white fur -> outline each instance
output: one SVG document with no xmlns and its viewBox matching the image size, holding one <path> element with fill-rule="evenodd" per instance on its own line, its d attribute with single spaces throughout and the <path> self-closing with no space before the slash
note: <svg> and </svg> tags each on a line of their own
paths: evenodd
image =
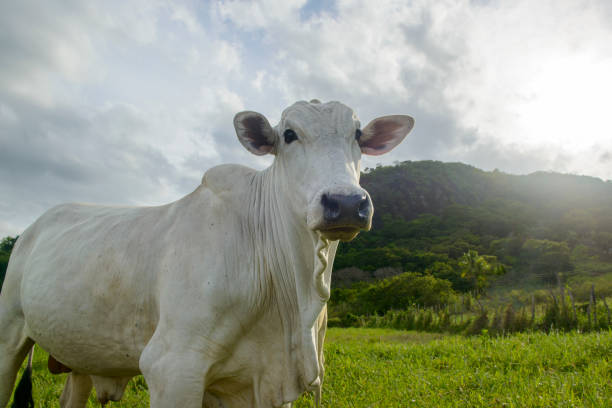
<svg viewBox="0 0 612 408">
<path fill-rule="evenodd" d="M 23 233 L 14 248 L 0 300 L 0 407 L 7 403 L 14 379 L 12 367 L 34 341 L 73 371 L 62 398 L 62 406 L 80 407 L 93 381 L 102 400 L 120 398 L 127 379 L 142 372 L 149 386 L 152 407 L 286 407 L 306 390 L 320 391 L 323 374 L 323 343 L 332 264 L 338 242 L 324 239 L 315 228 L 321 221 L 321 194 L 359 192 L 360 148 L 354 137 L 358 122 L 350 108 L 336 102 L 326 104 L 299 102 L 286 110 L 274 131 L 274 165 L 261 172 L 236 165 L 222 165 L 208 170 L 196 190 L 174 203 L 158 207 L 107 207 L 77 204 L 62 205 L 49 210 Z M 281 139 L 286 126 L 298 132 L 299 140 L 285 146 Z"/>
</svg>

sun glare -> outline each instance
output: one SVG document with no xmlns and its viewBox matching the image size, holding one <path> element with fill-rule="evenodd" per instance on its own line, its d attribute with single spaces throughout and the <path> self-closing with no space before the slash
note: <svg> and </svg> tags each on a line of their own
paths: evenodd
<svg viewBox="0 0 612 408">
<path fill-rule="evenodd" d="M 514 135 L 516 141 L 525 144 L 540 146 L 545 145 L 560 147 L 564 151 L 571 153 L 612 145 L 612 137 L 608 123 L 612 98 L 612 59 L 596 61 L 586 57 L 581 58 L 572 57 L 565 59 L 559 59 L 548 62 L 541 71 L 527 86 L 527 97 L 525 103 L 518 106 L 518 124 L 523 134 Z"/>
</svg>

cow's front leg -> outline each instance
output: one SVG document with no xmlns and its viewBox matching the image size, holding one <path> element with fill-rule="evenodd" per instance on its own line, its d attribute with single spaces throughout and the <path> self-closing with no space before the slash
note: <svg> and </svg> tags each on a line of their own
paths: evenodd
<svg viewBox="0 0 612 408">
<path fill-rule="evenodd" d="M 210 365 L 206 362 L 203 354 L 189 350 L 177 350 L 172 348 L 168 349 L 167 343 L 162 345 L 150 343 L 143 352 L 140 359 L 140 368 L 148 385 L 150 396 L 150 408 L 178 407 L 191 408 L 202 408 L 205 384 L 205 377 Z"/>
<path fill-rule="evenodd" d="M 82 408 L 86 407 L 88 399 L 92 389 L 92 381 L 90 376 L 73 372 L 68 374 L 64 388 L 60 398 L 60 408 Z"/>
</svg>

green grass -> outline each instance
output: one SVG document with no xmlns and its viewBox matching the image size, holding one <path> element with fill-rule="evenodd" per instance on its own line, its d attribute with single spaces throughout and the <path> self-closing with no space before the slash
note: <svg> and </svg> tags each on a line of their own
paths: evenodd
<svg viewBox="0 0 612 408">
<path fill-rule="evenodd" d="M 336 408 L 349 407 L 612 407 L 612 332 L 551 334 L 535 333 L 493 338 L 486 336 L 468 337 L 378 329 L 332 329 L 328 331 L 325 353 L 326 361 L 326 376 L 323 389 L 323 406 Z M 53 376 L 46 371 L 46 356 L 38 348 L 34 368 L 34 393 L 37 407 L 56 407 L 64 376 Z M 118 403 L 110 403 L 107 407 L 147 407 L 146 387 L 141 376 L 129 383 L 123 400 Z M 312 406 L 311 396 L 304 396 L 294 405 L 299 408 Z M 92 393 L 89 406 L 98 406 Z"/>
</svg>

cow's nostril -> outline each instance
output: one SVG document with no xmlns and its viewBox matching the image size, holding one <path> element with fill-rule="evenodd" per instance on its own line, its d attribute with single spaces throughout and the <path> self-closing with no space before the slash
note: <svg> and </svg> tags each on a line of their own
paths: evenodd
<svg viewBox="0 0 612 408">
<path fill-rule="evenodd" d="M 323 194 L 321 201 L 324 209 L 324 217 L 326 221 L 333 221 L 339 218 L 341 213 L 340 209 L 340 205 L 337 200 L 330 197 L 327 194 Z"/>
<path fill-rule="evenodd" d="M 367 219 L 370 215 L 370 210 L 371 206 L 370 205 L 370 201 L 366 195 L 359 204 L 358 213 L 359 217 L 362 219 Z"/>
</svg>

